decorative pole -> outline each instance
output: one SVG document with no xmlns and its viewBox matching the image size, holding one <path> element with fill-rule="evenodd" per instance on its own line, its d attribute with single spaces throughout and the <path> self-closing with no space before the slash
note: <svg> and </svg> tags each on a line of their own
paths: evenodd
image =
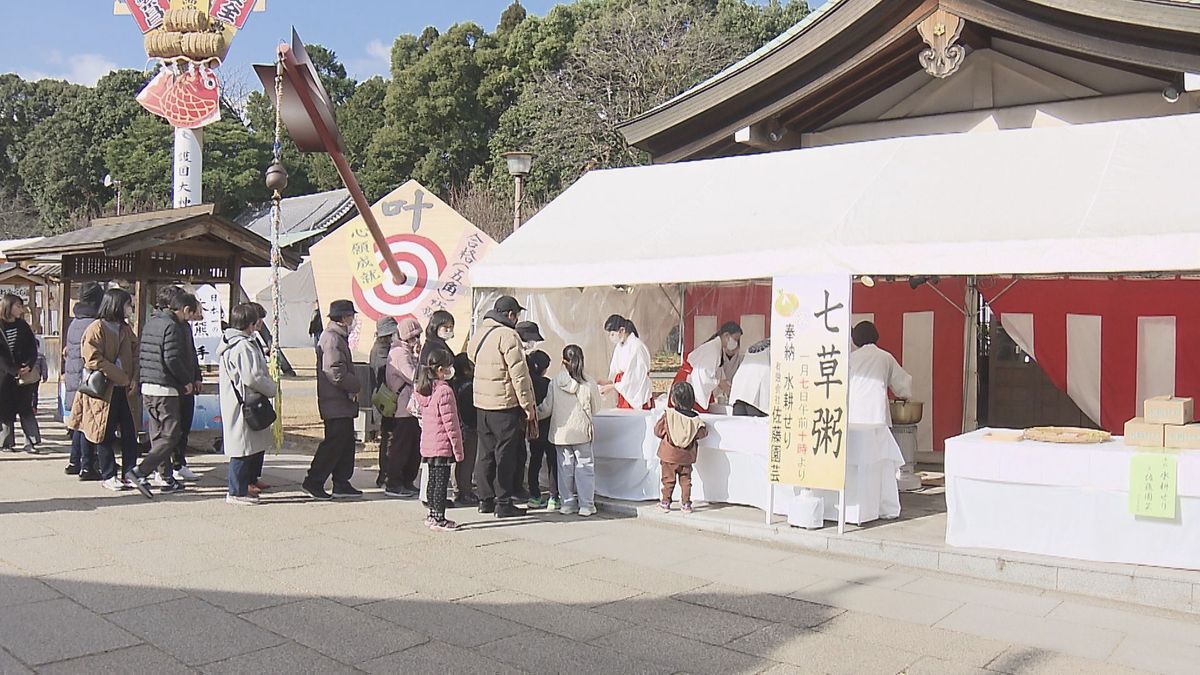
<svg viewBox="0 0 1200 675">
<path fill-rule="evenodd" d="M 270 357 L 270 373 L 276 385 L 277 391 L 275 402 L 277 414 L 273 427 L 273 433 L 276 450 L 281 450 L 283 441 L 282 392 L 280 360 L 280 316 L 282 304 L 279 269 L 282 263 L 280 240 L 282 191 L 287 187 L 288 175 L 281 161 L 282 148 L 281 143 L 282 129 L 281 106 L 277 105 L 275 109 L 275 122 L 273 152 L 273 161 L 266 173 L 266 185 L 272 192 L 271 251 L 271 276 L 273 312 L 272 323 L 274 337 Z M 283 81 L 284 65 L 281 58 L 277 62 L 275 86 L 276 100 L 283 101 Z"/>
</svg>

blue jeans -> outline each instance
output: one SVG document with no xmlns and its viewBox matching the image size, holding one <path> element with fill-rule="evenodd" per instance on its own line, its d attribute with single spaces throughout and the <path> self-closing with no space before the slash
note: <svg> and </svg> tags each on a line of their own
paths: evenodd
<svg viewBox="0 0 1200 675">
<path fill-rule="evenodd" d="M 81 471 L 93 471 L 96 467 L 96 449 L 95 445 L 91 443 L 81 431 L 73 430 L 70 431 L 71 441 L 71 446 L 69 462 L 70 465 L 79 467 Z"/>
<path fill-rule="evenodd" d="M 248 486 L 256 482 L 261 473 L 266 452 L 260 452 L 253 455 L 242 457 L 230 457 L 227 471 L 228 479 L 228 495 L 243 497 L 248 495 Z"/>
<path fill-rule="evenodd" d="M 102 478 L 107 479 L 118 475 L 115 457 L 115 446 L 118 428 L 121 435 L 121 475 L 135 467 L 139 452 L 133 416 L 128 404 L 126 387 L 113 387 L 109 413 L 104 440 L 97 447 L 97 457 Z"/>
</svg>

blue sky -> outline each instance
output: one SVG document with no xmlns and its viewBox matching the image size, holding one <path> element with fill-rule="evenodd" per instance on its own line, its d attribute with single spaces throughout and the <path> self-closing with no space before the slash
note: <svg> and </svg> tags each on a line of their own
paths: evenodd
<svg viewBox="0 0 1200 675">
<path fill-rule="evenodd" d="M 292 24 L 307 43 L 319 43 L 334 50 L 351 75 L 361 80 L 374 75 L 387 75 L 390 47 L 396 35 L 420 32 L 427 24 L 443 28 L 462 21 L 473 21 L 492 31 L 509 0 L 267 0 L 267 12 L 252 14 L 245 28 L 238 34 L 224 69 L 228 77 L 241 76 L 254 83 L 248 65 L 272 60 L 274 44 L 289 37 Z M 113 16 L 111 0 L 0 0 L 0 72 L 15 72 L 29 79 L 52 77 L 90 85 L 113 68 L 144 68 L 146 60 L 138 27 L 131 16 Z M 521 0 L 529 13 L 541 15 L 563 0 Z M 824 0 L 809 1 L 812 7 L 820 6 Z"/>
<path fill-rule="evenodd" d="M 226 68 L 246 72 L 251 63 L 271 61 L 276 42 L 288 39 L 293 24 L 306 42 L 322 44 L 334 50 L 351 75 L 361 78 L 387 74 L 390 47 L 396 35 L 420 32 L 427 24 L 443 28 L 461 21 L 474 21 L 492 31 L 511 0 L 268 0 L 266 12 L 252 14 L 245 28 L 236 36 Z M 112 68 L 143 68 L 146 59 L 138 26 L 131 16 L 113 16 L 113 0 L 0 0 L 0 72 L 16 72 L 31 79 L 49 76 L 90 85 Z M 541 16 L 559 0 L 522 0 L 527 11 Z"/>
</svg>

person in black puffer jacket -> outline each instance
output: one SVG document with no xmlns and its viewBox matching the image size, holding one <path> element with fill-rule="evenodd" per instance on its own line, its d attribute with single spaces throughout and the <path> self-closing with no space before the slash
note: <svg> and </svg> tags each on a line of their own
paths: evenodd
<svg viewBox="0 0 1200 675">
<path fill-rule="evenodd" d="M 180 396 L 192 395 L 198 378 L 189 322 L 202 316 L 198 299 L 192 294 L 164 289 L 162 296 L 169 304 L 167 309 L 158 308 L 154 310 L 142 331 L 139 354 L 139 370 L 144 406 L 148 414 L 151 449 L 139 465 L 128 471 L 125 477 L 149 499 L 152 495 L 146 478 L 157 469 L 166 485 L 160 489 L 165 492 L 177 491 L 183 486 L 174 479 L 172 459 L 182 436 Z"/>
<path fill-rule="evenodd" d="M 84 332 L 97 319 L 99 305 L 103 297 L 104 288 L 96 282 L 88 282 L 81 285 L 78 302 L 73 306 L 73 317 L 67 325 L 63 349 L 62 374 L 64 389 L 62 408 L 67 414 L 68 420 L 83 372 L 83 359 L 81 353 L 81 344 Z M 96 449 L 81 432 L 68 428 L 71 442 L 70 458 L 64 473 L 71 475 L 79 475 L 81 480 L 97 481 L 102 478 L 96 468 Z"/>
<path fill-rule="evenodd" d="M 27 310 L 23 300 L 17 295 L 5 293 L 0 301 L 0 387 L 0 447 L 10 452 L 15 452 L 15 420 L 19 414 L 25 438 L 25 451 L 36 454 L 41 441 L 40 432 L 34 411 L 34 406 L 38 391 L 38 382 L 24 383 L 20 380 L 27 376 L 38 362 L 37 342 L 32 330 L 24 318 Z"/>
</svg>

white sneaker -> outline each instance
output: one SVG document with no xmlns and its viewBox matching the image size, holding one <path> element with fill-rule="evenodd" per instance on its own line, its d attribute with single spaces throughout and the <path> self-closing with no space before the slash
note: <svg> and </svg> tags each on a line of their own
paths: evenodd
<svg viewBox="0 0 1200 675">
<path fill-rule="evenodd" d="M 149 479 L 149 482 L 152 486 L 161 488 L 167 486 L 168 482 L 162 477 L 160 473 L 156 471 L 152 473 Z"/>
<path fill-rule="evenodd" d="M 578 512 L 578 515 L 582 517 L 589 517 L 596 514 L 597 512 L 596 508 L 592 507 L 581 507 Z"/>
<path fill-rule="evenodd" d="M 227 495 L 225 500 L 227 504 L 242 506 L 256 505 L 260 503 L 259 497 L 249 496 L 241 496 Z"/>
<path fill-rule="evenodd" d="M 175 470 L 175 473 L 177 477 L 183 480 L 192 481 L 198 480 L 198 475 L 193 472 L 190 468 L 185 465 Z"/>
<path fill-rule="evenodd" d="M 128 489 L 123 481 L 115 476 L 102 482 L 102 486 L 107 489 L 116 492 L 120 492 Z"/>
<path fill-rule="evenodd" d="M 563 505 L 559 510 L 560 515 L 571 515 L 577 512 L 579 510 L 573 505 Z"/>
</svg>

